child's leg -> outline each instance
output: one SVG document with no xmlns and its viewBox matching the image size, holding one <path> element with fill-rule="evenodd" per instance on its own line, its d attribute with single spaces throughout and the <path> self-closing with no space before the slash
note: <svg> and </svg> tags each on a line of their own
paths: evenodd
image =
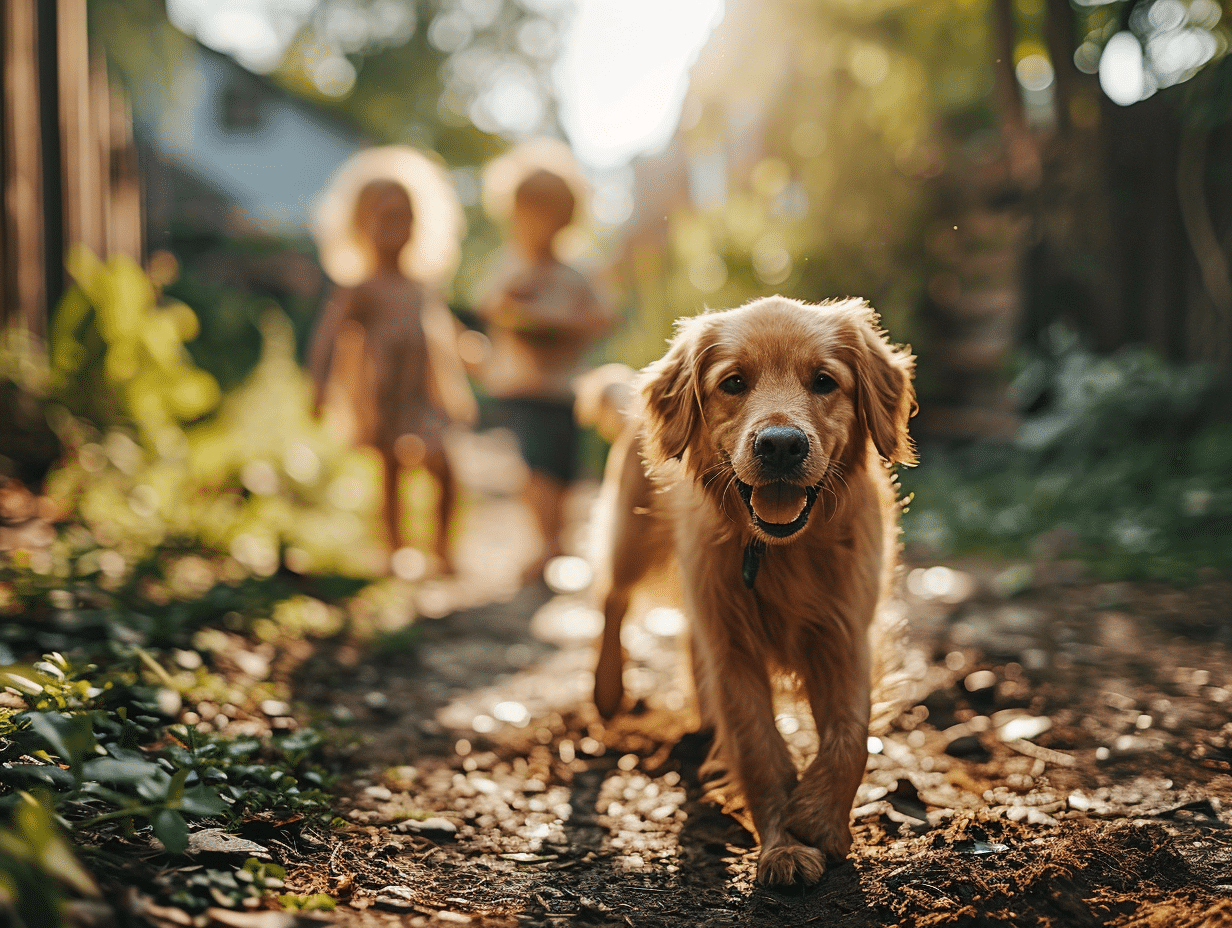
<svg viewBox="0 0 1232 928">
<path fill-rule="evenodd" d="M 534 516 L 543 540 L 542 555 L 525 570 L 524 579 L 530 581 L 541 579 L 543 570 L 548 561 L 562 553 L 562 536 L 564 524 L 564 505 L 568 485 L 555 477 L 542 471 L 532 470 L 526 484 L 523 495 Z"/>
<path fill-rule="evenodd" d="M 449 551 L 451 531 L 457 498 L 457 482 L 443 447 L 439 445 L 430 445 L 425 454 L 424 465 L 439 486 L 439 498 L 437 510 L 437 521 L 434 545 L 434 552 L 441 562 L 442 571 L 447 574 L 452 574 L 457 571 Z"/>
<path fill-rule="evenodd" d="M 382 516 L 386 532 L 387 543 L 391 553 L 403 547 L 404 543 L 402 533 L 399 486 L 401 467 L 395 455 L 390 451 L 382 450 L 383 484 Z"/>
</svg>

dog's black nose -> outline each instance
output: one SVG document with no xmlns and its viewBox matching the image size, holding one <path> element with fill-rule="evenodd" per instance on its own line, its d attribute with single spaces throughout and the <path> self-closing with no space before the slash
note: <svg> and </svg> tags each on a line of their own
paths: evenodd
<svg viewBox="0 0 1232 928">
<path fill-rule="evenodd" d="M 773 426 L 763 430 L 755 437 L 753 447 L 754 453 L 761 463 L 765 475 L 769 477 L 780 477 L 785 476 L 802 462 L 808 454 L 809 445 L 807 436 L 798 428 L 786 426 Z"/>
</svg>

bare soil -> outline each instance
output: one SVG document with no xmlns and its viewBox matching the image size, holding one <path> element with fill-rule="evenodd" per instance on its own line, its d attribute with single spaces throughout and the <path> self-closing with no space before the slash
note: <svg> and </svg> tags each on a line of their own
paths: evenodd
<svg viewBox="0 0 1232 928">
<path fill-rule="evenodd" d="M 1218 577 L 1186 589 L 1085 579 L 1077 565 L 950 564 L 905 569 L 902 602 L 909 620 L 914 690 L 897 719 L 874 743 L 852 818 L 854 850 L 815 887 L 774 893 L 755 885 L 757 842 L 737 797 L 707 793 L 696 777 L 708 743 L 696 724 L 678 614 L 642 608 L 628 630 L 630 712 L 604 725 L 588 702 L 597 618 L 584 593 L 557 596 L 541 585 L 516 592 L 518 542 L 530 529 L 524 513 L 499 493 L 470 514 L 459 579 L 402 589 L 417 614 L 406 647 L 370 650 L 349 646 L 295 656 L 289 674 L 298 710 L 333 721 L 347 760 L 333 830 L 291 822 L 252 822 L 244 834 L 288 870 L 287 889 L 336 897 L 339 907 L 328 916 L 210 910 L 209 922 L 244 928 L 275 928 L 320 917 L 345 928 L 464 925 L 551 928 L 570 926 L 1085 926 L 1232 927 L 1232 583 Z M 807 755 L 813 747 L 808 714 L 785 698 L 778 723 L 793 748 Z M 185 915 L 152 903 L 135 909 L 153 924 L 186 926 Z"/>
<path fill-rule="evenodd" d="M 1232 663 L 1229 658 L 1231 584 L 1215 580 L 1189 589 L 1083 580 L 1071 564 L 1040 567 L 969 564 L 912 576 L 915 593 L 904 592 L 918 677 L 915 697 L 874 747 L 852 818 L 855 842 L 851 857 L 812 888 L 773 893 L 755 885 L 756 840 L 737 798 L 705 793 L 695 776 L 707 744 L 695 726 L 680 638 L 669 613 L 645 614 L 629 633 L 631 711 L 605 726 L 588 703 L 595 617 L 581 596 L 554 596 L 543 588 L 418 623 L 417 648 L 344 663 L 322 654 L 300 667 L 300 692 L 326 710 L 353 716 L 362 743 L 338 801 L 349 826 L 283 857 L 295 892 L 328 892 L 341 902 L 333 920 L 348 928 L 403 925 L 543 926 L 883 926 L 1232 926 Z M 779 724 L 795 748 L 811 751 L 807 715 L 785 702 Z"/>
</svg>

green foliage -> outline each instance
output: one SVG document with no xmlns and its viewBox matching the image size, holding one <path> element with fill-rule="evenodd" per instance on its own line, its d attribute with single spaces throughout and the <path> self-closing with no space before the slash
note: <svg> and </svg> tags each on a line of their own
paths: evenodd
<svg viewBox="0 0 1232 928">
<path fill-rule="evenodd" d="M 123 713 L 114 718 L 99 710 L 67 712 L 29 710 L 17 719 L 26 724 L 11 733 L 0 747 L 0 759 L 10 763 L 14 781 L 44 788 L 58 816 L 71 821 L 72 831 L 86 830 L 112 819 L 120 822 L 127 833 L 132 833 L 141 821 L 147 823 L 164 847 L 171 853 L 183 852 L 188 838 L 185 816 L 212 817 L 224 813 L 228 807 L 215 790 L 199 782 L 189 784 L 191 769 L 162 764 L 137 746 L 139 736 L 151 732 L 139 722 L 129 726 Z M 21 763 L 23 757 L 43 759 L 41 764 Z M 0 807 L 10 805 L 14 796 L 0 797 Z M 107 811 L 96 811 L 101 804 Z"/>
<path fill-rule="evenodd" d="M 258 670 L 233 682 L 213 669 L 218 658 L 234 659 L 239 634 L 258 639 L 335 636 L 347 627 L 346 613 L 302 591 L 307 581 L 288 575 L 264 578 L 245 573 L 228 557 L 197 549 L 169 547 L 110 574 L 105 550 L 82 525 L 69 525 L 49 551 L 22 552 L 0 563 L 0 806 L 0 910 L 28 925 L 59 925 L 63 900 L 82 891 L 80 853 L 91 871 L 117 864 L 106 844 L 147 843 L 175 856 L 185 850 L 196 821 L 210 820 L 231 830 L 258 816 L 328 820 L 333 772 L 326 762 L 331 746 L 310 728 L 239 737 L 199 730 L 184 708 L 233 703 L 256 715 L 264 701 L 287 696 Z M 197 912 L 209 905 L 243 904 L 257 896 L 272 904 L 275 873 L 226 874 L 216 870 L 164 887 L 155 880 L 152 891 Z M 325 577 L 311 582 L 318 596 L 343 597 L 359 592 L 364 582 Z"/>
<path fill-rule="evenodd" d="M 0 915 L 11 914 L 17 928 L 59 928 L 64 918 L 64 905 L 70 894 L 94 897 L 101 895 L 93 878 L 78 861 L 53 815 L 43 793 L 19 791 L 6 824 L 0 826 Z"/>
<path fill-rule="evenodd" d="M 927 270 L 922 242 L 932 206 L 929 181 L 945 167 L 944 126 L 959 122 L 970 131 L 986 131 L 996 124 L 988 96 L 991 81 L 985 5 L 971 0 L 926 4 L 889 0 L 870 3 L 820 3 L 792 0 L 777 4 L 732 3 L 695 67 L 678 142 L 690 199 L 661 204 L 667 216 L 667 249 L 662 248 L 658 224 L 629 243 L 629 269 L 639 315 L 614 339 L 612 355 L 639 366 L 660 354 L 672 320 L 710 306 L 734 306 L 754 297 L 776 292 L 808 300 L 855 295 L 869 298 L 899 340 L 910 341 Z M 750 47 L 779 49 L 775 55 L 747 56 Z"/>
<path fill-rule="evenodd" d="M 984 445 L 926 452 L 922 467 L 901 477 L 905 489 L 915 494 L 903 525 L 908 544 L 934 556 L 979 552 L 1014 556 L 1081 557 L 1108 576 L 1187 580 L 1205 569 L 1229 570 L 1232 558 L 1232 424 L 1212 415 L 1217 386 L 1210 370 L 1194 366 L 1171 366 L 1144 350 L 1125 350 L 1106 358 L 1085 351 L 1068 331 L 1053 329 L 1046 350 L 1027 364 L 1019 378 L 1019 391 L 1043 410 L 1028 417 L 1014 445 Z"/>
<path fill-rule="evenodd" d="M 294 813 L 318 816 L 328 813 L 330 806 L 325 788 L 332 784 L 334 776 L 314 761 L 326 744 L 318 731 L 306 728 L 264 740 L 255 738 L 228 738 L 203 734 L 188 726 L 176 726 L 168 731 L 173 741 L 158 755 L 177 769 L 189 771 L 189 781 L 210 785 L 226 803 L 229 819 L 234 825 L 251 813 L 275 814 Z"/>
<path fill-rule="evenodd" d="M 286 874 L 283 867 L 249 858 L 239 870 L 233 872 L 210 869 L 199 870 L 186 875 L 170 895 L 170 902 L 191 913 L 200 913 L 210 906 L 239 909 L 260 903 L 264 897 L 284 887 Z M 285 898 L 301 899 L 293 894 L 284 894 L 278 897 L 280 902 Z M 314 907 L 324 909 L 324 903 Z M 305 900 L 317 898 L 308 895 Z"/>
<path fill-rule="evenodd" d="M 201 548 L 231 555 L 242 572 L 271 576 L 285 564 L 296 569 L 366 575 L 382 571 L 386 562 L 377 516 L 381 472 L 375 454 L 346 446 L 310 414 L 311 388 L 297 361 L 293 331 L 282 314 L 269 310 L 261 321 L 264 346 L 260 362 L 247 379 L 218 405 L 215 381 L 194 365 L 183 345 L 192 327 L 176 328 L 176 321 L 194 318 L 186 306 L 155 307 L 149 281 L 134 265 L 119 259 L 104 267 L 81 256 L 79 274 L 91 284 L 69 294 L 57 317 L 51 344 L 51 399 L 60 403 L 49 408 L 67 458 L 48 478 L 45 491 L 66 511 L 78 512 L 88 532 L 81 546 L 96 545 L 94 569 L 128 576 L 130 566 L 153 558 L 156 549 Z M 431 523 L 420 506 L 410 520 L 413 527 L 427 536 Z M 205 411 L 207 401 L 214 415 L 185 424 Z"/>
<path fill-rule="evenodd" d="M 253 815 L 295 815 L 321 819 L 329 817 L 332 774 L 319 763 L 326 745 L 318 731 L 301 729 L 267 738 L 231 738 L 200 732 L 188 725 L 167 726 L 165 718 L 129 711 L 149 703 L 151 684 L 141 682 L 138 667 L 157 681 L 173 683 L 167 671 L 147 651 L 131 651 L 126 674 L 52 654 L 33 664 L 0 666 L 0 690 L 24 705 L 0 718 L 0 761 L 6 772 L 0 795 L 0 907 L 7 903 L 27 925 L 59 925 L 58 914 L 67 893 L 97 895 L 96 885 L 70 845 L 115 828 L 131 840 L 145 831 L 167 854 L 182 854 L 188 845 L 190 821 L 214 819 L 227 828 L 236 828 Z M 286 874 L 274 865 L 251 861 L 237 874 L 209 871 L 191 877 L 171 893 L 173 902 L 195 912 L 209 905 L 239 906 L 281 886 Z M 325 908 L 326 901 L 307 897 L 301 908 Z"/>
<path fill-rule="evenodd" d="M 190 309 L 180 304 L 160 308 L 156 303 L 154 289 L 142 268 L 129 256 L 117 255 L 104 264 L 81 246 L 69 254 L 67 265 L 76 285 L 69 290 L 54 316 L 49 341 L 53 394 L 74 413 L 101 425 L 119 422 L 132 423 L 146 446 L 170 452 L 181 436 L 179 424 L 197 419 L 212 411 L 221 397 L 217 382 L 193 363 L 183 344 L 196 335 L 198 321 Z"/>
<path fill-rule="evenodd" d="M 78 526 L 73 534 L 86 540 L 80 549 L 65 537 L 37 568 L 0 564 L 0 664 L 14 662 L 17 654 L 54 650 L 68 651 L 105 667 L 106 674 L 85 683 L 55 654 L 29 669 L 8 666 L 6 684 L 31 695 L 37 690 L 38 708 L 70 709 L 83 707 L 88 686 L 122 686 L 125 693 L 137 693 L 132 682 L 143 674 L 151 677 L 156 687 L 139 693 L 141 704 L 148 708 L 158 704 L 157 689 L 177 686 L 143 649 L 199 648 L 206 653 L 231 647 L 227 634 L 246 634 L 266 641 L 280 637 L 325 639 L 356 629 L 349 612 L 331 603 L 361 592 L 366 581 L 325 575 L 308 582 L 287 573 L 263 579 L 237 570 L 237 563 L 213 552 L 170 547 L 132 565 L 110 563 L 111 549 L 102 549 Z M 11 682 L 19 672 L 34 676 L 27 683 Z M 98 670 L 87 662 L 84 673 Z M 0 734 L 5 715 L 0 708 Z M 308 584 L 316 595 L 304 594 Z"/>
</svg>

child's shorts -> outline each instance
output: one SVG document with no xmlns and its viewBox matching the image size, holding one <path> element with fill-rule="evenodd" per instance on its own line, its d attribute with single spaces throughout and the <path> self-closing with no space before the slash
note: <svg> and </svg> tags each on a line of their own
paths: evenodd
<svg viewBox="0 0 1232 928">
<path fill-rule="evenodd" d="M 564 483 L 570 483 L 576 478 L 578 467 L 577 459 L 580 430 L 575 420 L 572 401 L 532 398 L 489 398 L 483 401 L 483 424 L 488 427 L 507 427 L 514 433 L 518 441 L 523 458 L 531 470 L 547 474 Z"/>
</svg>

